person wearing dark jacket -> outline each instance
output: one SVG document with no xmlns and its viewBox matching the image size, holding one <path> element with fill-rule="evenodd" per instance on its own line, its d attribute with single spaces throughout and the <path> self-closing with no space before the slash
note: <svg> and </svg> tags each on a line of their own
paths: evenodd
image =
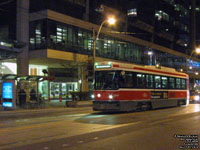
<svg viewBox="0 0 200 150">
<path fill-rule="evenodd" d="M 34 87 L 30 92 L 30 100 L 33 101 L 37 101 L 36 90 L 35 92 Z"/>
<path fill-rule="evenodd" d="M 25 93 L 24 89 L 20 89 L 19 94 L 19 103 L 20 107 L 23 107 L 25 105 L 26 101 L 26 91 Z"/>
</svg>

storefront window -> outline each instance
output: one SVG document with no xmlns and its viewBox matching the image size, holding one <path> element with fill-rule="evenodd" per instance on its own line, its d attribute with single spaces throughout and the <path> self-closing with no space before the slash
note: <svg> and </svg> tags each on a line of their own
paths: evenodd
<svg viewBox="0 0 200 150">
<path fill-rule="evenodd" d="M 38 87 L 39 93 L 42 98 L 46 100 L 48 99 L 48 92 L 49 90 L 48 85 L 48 81 L 42 81 L 44 82 L 39 82 Z"/>
<path fill-rule="evenodd" d="M 76 82 L 50 82 L 50 91 L 49 96 L 50 94 L 50 99 L 59 99 L 60 97 L 68 99 L 68 98 L 72 98 L 71 93 L 72 92 L 78 92 L 78 83 Z"/>
</svg>

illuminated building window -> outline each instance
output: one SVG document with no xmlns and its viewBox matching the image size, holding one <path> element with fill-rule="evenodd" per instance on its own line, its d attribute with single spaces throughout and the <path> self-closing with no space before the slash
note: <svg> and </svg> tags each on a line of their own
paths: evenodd
<svg viewBox="0 0 200 150">
<path fill-rule="evenodd" d="M 155 12 L 155 16 L 157 19 L 158 20 L 164 20 L 169 21 L 169 15 L 166 13 L 160 10 Z"/>
<path fill-rule="evenodd" d="M 183 16 L 188 16 L 189 14 L 188 10 L 181 5 L 179 4 L 174 4 L 174 7 L 175 11 L 180 11 L 181 12 Z"/>
<path fill-rule="evenodd" d="M 200 8 L 198 7 L 197 6 L 196 11 L 200 12 Z"/>
<path fill-rule="evenodd" d="M 36 39 L 36 45 L 40 45 L 41 43 L 41 24 L 37 24 L 36 27 L 35 31 Z"/>
<path fill-rule="evenodd" d="M 166 2 L 172 5 L 174 5 L 175 1 L 174 3 L 174 0 L 163 0 Z"/>
<path fill-rule="evenodd" d="M 83 6 L 85 6 L 85 0 L 65 0 L 71 3 L 77 4 Z"/>
<path fill-rule="evenodd" d="M 34 38 L 30 38 L 30 44 L 35 44 L 35 39 Z"/>
<path fill-rule="evenodd" d="M 133 9 L 131 9 L 127 11 L 127 15 L 130 16 L 137 16 L 137 9 L 135 8 Z"/>
<path fill-rule="evenodd" d="M 99 13 L 102 13 L 103 12 L 102 8 L 96 8 L 95 11 Z"/>
</svg>

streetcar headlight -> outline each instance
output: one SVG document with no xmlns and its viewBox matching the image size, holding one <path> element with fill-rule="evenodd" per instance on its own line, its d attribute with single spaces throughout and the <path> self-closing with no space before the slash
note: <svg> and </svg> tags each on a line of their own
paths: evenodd
<svg viewBox="0 0 200 150">
<path fill-rule="evenodd" d="M 200 99 L 199 95 L 195 95 L 194 98 L 194 100 L 198 101 Z"/>
<path fill-rule="evenodd" d="M 113 99 L 113 95 L 111 93 L 109 96 L 109 99 Z"/>
<path fill-rule="evenodd" d="M 97 94 L 97 97 L 101 97 L 101 94 Z"/>
<path fill-rule="evenodd" d="M 93 100 L 95 98 L 94 94 L 92 94 L 91 97 Z"/>
</svg>

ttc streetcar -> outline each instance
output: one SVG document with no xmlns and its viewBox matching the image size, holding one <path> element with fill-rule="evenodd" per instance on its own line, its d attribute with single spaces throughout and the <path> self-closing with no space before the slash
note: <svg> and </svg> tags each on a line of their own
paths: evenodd
<svg viewBox="0 0 200 150">
<path fill-rule="evenodd" d="M 151 109 L 176 106 L 187 105 L 189 102 L 189 79 L 188 75 L 184 73 L 178 72 L 174 69 L 165 67 L 145 66 L 130 64 L 114 62 L 101 62 L 95 65 L 95 79 L 94 90 L 93 99 L 94 97 L 93 106 L 93 110 L 98 111 L 133 111 L 143 109 Z"/>
</svg>

